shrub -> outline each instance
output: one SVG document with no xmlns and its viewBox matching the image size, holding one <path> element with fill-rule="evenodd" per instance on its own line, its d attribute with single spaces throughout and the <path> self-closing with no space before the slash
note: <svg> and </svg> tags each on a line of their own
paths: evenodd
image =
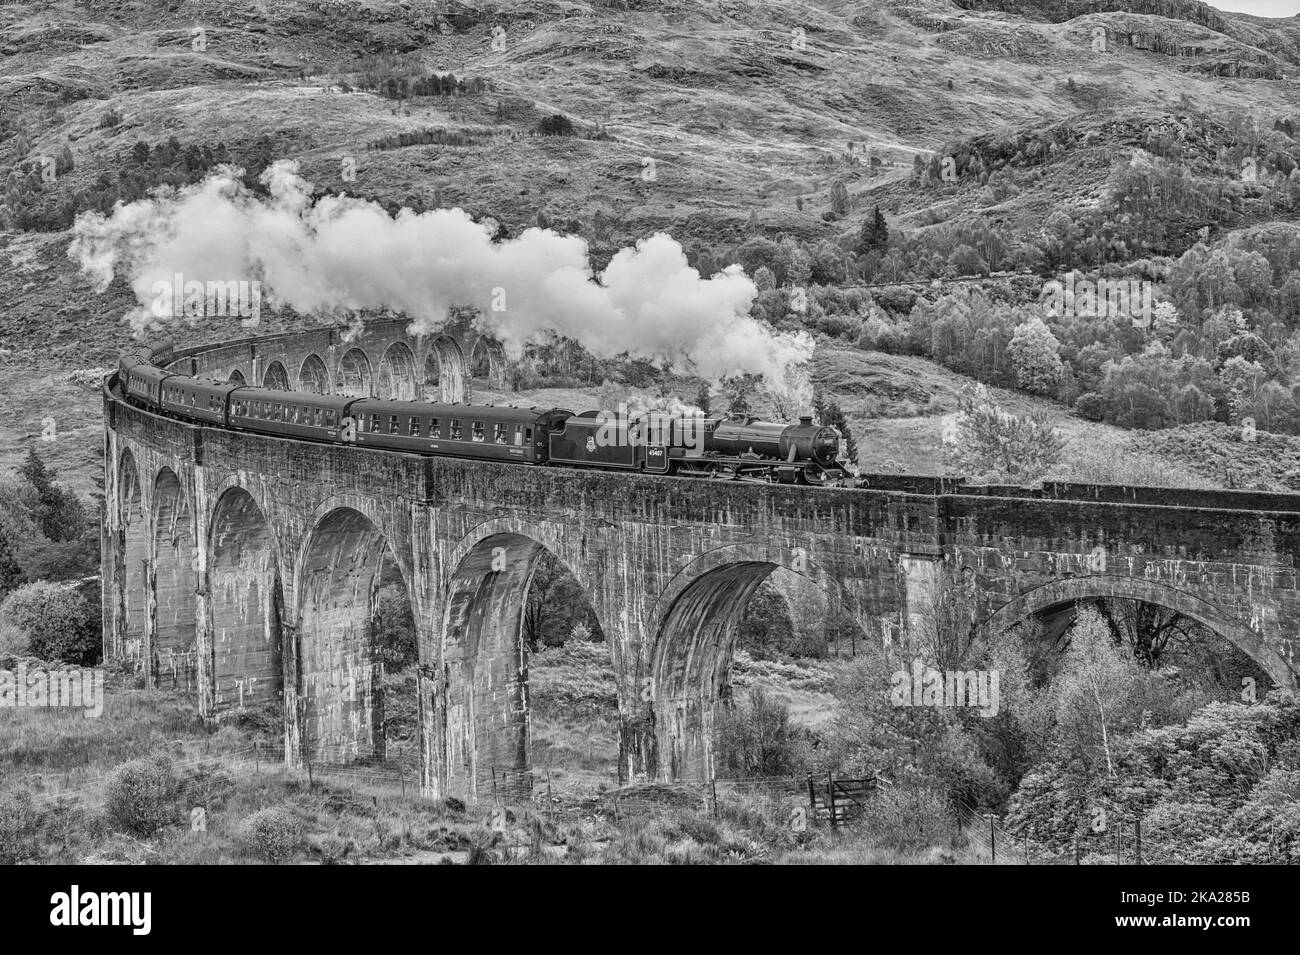
<svg viewBox="0 0 1300 955">
<path fill-rule="evenodd" d="M 561 114 L 553 114 L 541 119 L 538 124 L 538 130 L 541 134 L 549 136 L 575 136 L 576 132 L 572 122 L 565 116 Z"/>
<path fill-rule="evenodd" d="M 6 624 L 5 643 L 12 644 L 19 640 L 18 634 L 25 635 L 28 645 L 26 651 L 44 660 L 56 660 L 78 665 L 95 662 L 98 658 L 102 643 L 98 607 L 92 608 L 82 592 L 68 586 L 45 581 L 20 585 L 8 595 L 0 606 L 0 620 Z"/>
<path fill-rule="evenodd" d="M 246 820 L 241 830 L 240 841 L 247 852 L 269 863 L 277 864 L 286 860 L 295 852 L 301 842 L 301 834 L 297 819 L 288 810 L 278 807 L 267 807 L 256 812 Z"/>
<path fill-rule="evenodd" d="M 33 838 L 37 825 L 38 819 L 30 792 L 20 791 L 0 794 L 0 864 L 12 865 L 31 857 L 37 841 Z"/>
<path fill-rule="evenodd" d="M 231 774 L 217 763 L 203 763 L 185 772 L 180 784 L 183 804 L 187 808 L 202 807 L 210 811 L 220 808 L 235 791 L 236 786 Z"/>
<path fill-rule="evenodd" d="M 354 841 L 336 832 L 311 836 L 308 841 L 310 851 L 321 858 L 322 864 L 326 865 L 337 864 L 351 853 L 355 846 Z"/>
<path fill-rule="evenodd" d="M 788 707 L 782 702 L 768 698 L 759 687 L 750 690 L 748 701 L 721 715 L 718 720 L 719 762 L 730 772 L 740 777 L 764 776 L 773 777 L 789 775 L 796 769 L 798 730 L 791 724 Z"/>
<path fill-rule="evenodd" d="M 180 785 L 173 771 L 170 760 L 162 755 L 132 761 L 119 766 L 110 776 L 107 786 L 106 812 L 110 823 L 121 831 L 141 837 L 151 836 L 161 828 L 174 822 L 177 814 L 177 798 L 180 793 Z"/>
<path fill-rule="evenodd" d="M 1086 420 L 1097 422 L 1103 421 L 1105 410 L 1105 402 L 1102 396 L 1094 392 L 1085 392 L 1076 399 L 1074 405 L 1075 411 Z"/>
</svg>

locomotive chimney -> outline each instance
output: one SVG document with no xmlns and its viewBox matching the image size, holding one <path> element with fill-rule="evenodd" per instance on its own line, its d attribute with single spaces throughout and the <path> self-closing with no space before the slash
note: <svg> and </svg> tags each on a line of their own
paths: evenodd
<svg viewBox="0 0 1300 955">
<path fill-rule="evenodd" d="M 799 420 L 802 426 L 811 426 L 813 423 L 813 417 L 809 415 L 802 415 Z"/>
</svg>

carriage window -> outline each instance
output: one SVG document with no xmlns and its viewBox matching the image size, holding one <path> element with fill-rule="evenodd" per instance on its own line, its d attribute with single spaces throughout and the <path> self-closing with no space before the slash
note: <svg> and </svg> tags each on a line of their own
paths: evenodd
<svg viewBox="0 0 1300 955">
<path fill-rule="evenodd" d="M 416 416 L 412 416 L 409 421 L 408 435 L 412 437 L 420 437 L 421 435 L 420 419 Z"/>
<path fill-rule="evenodd" d="M 325 411 L 325 423 L 327 427 L 334 427 L 336 424 L 336 413 L 333 409 Z"/>
<path fill-rule="evenodd" d="M 506 425 L 498 423 L 494 425 L 494 444 L 503 445 L 507 443 L 506 436 Z"/>
<path fill-rule="evenodd" d="M 370 417 L 368 429 L 370 433 L 377 433 L 380 431 L 379 420 L 379 415 L 376 413 L 372 413 Z"/>
<path fill-rule="evenodd" d="M 428 437 L 436 439 L 441 439 L 440 419 L 436 418 L 430 419 L 429 433 Z"/>
<path fill-rule="evenodd" d="M 522 446 L 524 437 L 523 434 L 523 425 L 516 425 L 514 435 L 514 446 Z"/>
<path fill-rule="evenodd" d="M 391 415 L 389 418 L 389 434 L 395 435 L 399 433 L 399 415 Z"/>
<path fill-rule="evenodd" d="M 531 427 L 527 427 L 525 433 L 525 439 L 528 443 L 532 443 L 532 434 L 533 430 Z"/>
<path fill-rule="evenodd" d="M 449 423 L 450 432 L 449 437 L 454 440 L 462 440 L 462 431 L 460 419 L 451 419 Z"/>
<path fill-rule="evenodd" d="M 316 428 L 322 427 L 323 419 L 323 409 L 318 406 L 314 410 L 312 414 L 312 422 Z"/>
<path fill-rule="evenodd" d="M 483 442 L 485 439 L 485 430 L 483 422 L 479 421 L 474 421 L 472 424 L 472 440 L 475 442 Z"/>
</svg>

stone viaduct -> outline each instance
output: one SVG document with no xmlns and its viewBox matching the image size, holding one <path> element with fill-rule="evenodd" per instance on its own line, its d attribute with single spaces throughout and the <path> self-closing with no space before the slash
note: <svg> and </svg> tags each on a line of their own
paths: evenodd
<svg viewBox="0 0 1300 955">
<path fill-rule="evenodd" d="M 618 683 L 621 778 L 706 778 L 711 774 L 713 709 L 725 691 L 737 620 L 757 586 L 776 569 L 804 580 L 858 622 L 866 639 L 894 640 L 916 624 L 943 573 L 964 580 L 976 597 L 978 623 L 986 629 L 1057 613 L 1104 595 L 1129 597 L 1169 607 L 1202 622 L 1247 652 L 1280 685 L 1295 686 L 1300 602 L 1295 561 L 1300 551 L 1300 495 L 1049 484 L 1041 488 L 974 486 L 938 478 L 874 476 L 868 489 L 824 489 L 476 462 L 278 439 L 188 423 L 127 404 L 106 381 L 106 510 L 102 543 L 106 656 L 135 656 L 153 680 L 185 679 L 209 719 L 254 706 L 283 707 L 287 760 L 360 761 L 382 757 L 384 698 L 371 632 L 382 567 L 395 567 L 407 589 L 419 635 L 418 686 L 422 791 L 428 795 L 475 795 L 491 767 L 526 768 L 530 738 L 527 663 L 521 640 L 523 605 L 539 554 L 549 550 L 579 581 L 610 643 Z M 311 390 L 357 389 L 465 400 L 471 354 L 486 347 L 464 326 L 434 340 L 407 337 L 401 322 L 371 324 L 350 341 L 341 329 L 322 329 L 176 353 L 174 372 L 229 375 Z"/>
</svg>

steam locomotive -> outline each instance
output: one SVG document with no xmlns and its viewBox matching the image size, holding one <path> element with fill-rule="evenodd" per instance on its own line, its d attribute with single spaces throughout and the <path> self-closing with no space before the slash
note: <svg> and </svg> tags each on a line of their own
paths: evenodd
<svg viewBox="0 0 1300 955">
<path fill-rule="evenodd" d="M 552 408 L 437 403 L 273 390 L 172 373 L 163 368 L 175 355 L 169 342 L 154 346 L 135 346 L 119 358 L 118 386 L 129 401 L 153 411 L 238 430 L 316 441 L 465 458 L 697 476 L 712 479 L 834 486 L 853 485 L 853 478 L 840 460 L 841 436 L 835 428 L 815 425 L 809 416 L 792 425 L 760 421 L 748 416 L 713 418 L 652 412 L 631 418 L 603 411 L 574 412 Z"/>
</svg>

